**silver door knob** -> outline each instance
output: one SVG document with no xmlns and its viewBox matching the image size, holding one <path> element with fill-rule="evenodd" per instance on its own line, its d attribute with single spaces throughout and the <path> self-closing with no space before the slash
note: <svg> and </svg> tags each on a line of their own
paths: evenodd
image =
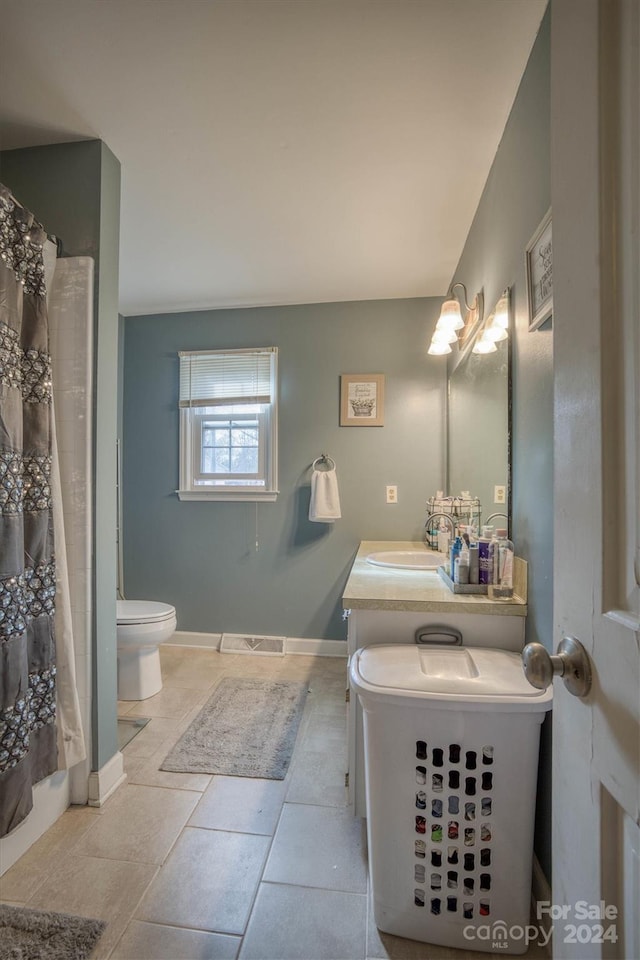
<svg viewBox="0 0 640 960">
<path fill-rule="evenodd" d="M 591 666 L 587 652 L 581 643 L 573 637 L 566 637 L 559 643 L 557 655 L 550 655 L 542 644 L 532 643 L 526 645 L 522 654 L 524 673 L 531 686 L 545 690 L 549 686 L 556 675 L 562 677 L 569 692 L 582 699 L 588 695 L 592 682 Z"/>
</svg>

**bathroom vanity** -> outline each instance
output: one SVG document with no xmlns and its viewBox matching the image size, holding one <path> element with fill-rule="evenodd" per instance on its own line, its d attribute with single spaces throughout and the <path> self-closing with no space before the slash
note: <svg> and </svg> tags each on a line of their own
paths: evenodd
<svg viewBox="0 0 640 960">
<path fill-rule="evenodd" d="M 375 644 L 414 643 L 416 631 L 424 627 L 440 626 L 453 628 L 461 632 L 464 645 L 488 647 L 519 652 L 523 649 L 527 608 L 527 563 L 516 556 L 514 563 L 514 599 L 509 602 L 498 602 L 481 595 L 454 594 L 435 570 L 418 570 L 409 568 L 383 567 L 370 563 L 366 557 L 382 551 L 418 551 L 426 549 L 423 543 L 403 541 L 362 541 L 348 578 L 343 596 L 343 608 L 348 611 L 348 654 L 350 658 L 357 649 Z M 356 695 L 348 692 L 348 780 L 349 802 L 356 816 L 366 816 L 362 710 Z"/>
</svg>

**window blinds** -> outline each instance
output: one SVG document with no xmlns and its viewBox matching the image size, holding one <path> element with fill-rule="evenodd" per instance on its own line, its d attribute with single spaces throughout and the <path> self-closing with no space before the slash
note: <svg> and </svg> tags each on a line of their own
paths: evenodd
<svg viewBox="0 0 640 960">
<path fill-rule="evenodd" d="M 230 351 L 182 352 L 178 354 L 180 361 L 180 407 L 195 407 L 240 404 L 263 404 L 274 402 L 275 362 L 277 347 Z"/>
</svg>

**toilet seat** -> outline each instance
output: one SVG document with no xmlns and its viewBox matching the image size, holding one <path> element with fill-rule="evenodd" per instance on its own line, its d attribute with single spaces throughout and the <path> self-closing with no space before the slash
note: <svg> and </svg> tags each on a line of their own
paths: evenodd
<svg viewBox="0 0 640 960">
<path fill-rule="evenodd" d="M 169 604 L 158 602 L 142 600 L 117 600 L 117 624 L 126 625 L 159 623 L 176 616 L 175 608 Z"/>
</svg>

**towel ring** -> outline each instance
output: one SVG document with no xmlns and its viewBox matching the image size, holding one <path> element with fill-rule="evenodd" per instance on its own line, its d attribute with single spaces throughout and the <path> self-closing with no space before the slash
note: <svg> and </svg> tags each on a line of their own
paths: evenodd
<svg viewBox="0 0 640 960">
<path fill-rule="evenodd" d="M 326 454 L 322 454 L 313 461 L 312 465 L 312 469 L 316 469 L 317 464 L 323 462 L 327 464 L 331 470 L 336 468 L 336 464 L 334 460 Z"/>
</svg>

